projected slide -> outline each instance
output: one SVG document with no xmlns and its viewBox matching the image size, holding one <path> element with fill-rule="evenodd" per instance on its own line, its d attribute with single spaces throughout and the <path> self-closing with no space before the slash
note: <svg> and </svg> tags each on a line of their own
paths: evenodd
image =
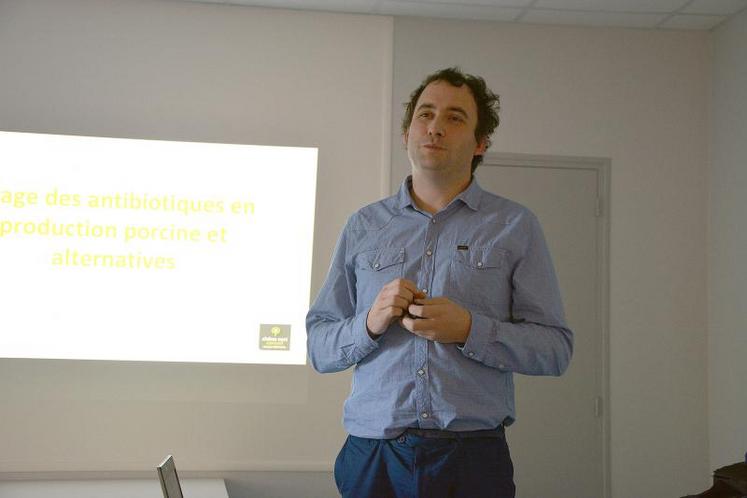
<svg viewBox="0 0 747 498">
<path fill-rule="evenodd" d="M 0 357 L 237 363 L 304 364 L 306 359 L 305 316 L 309 305 L 317 162 L 316 148 L 253 146 L 0 132 L 0 319 Z"/>
</svg>

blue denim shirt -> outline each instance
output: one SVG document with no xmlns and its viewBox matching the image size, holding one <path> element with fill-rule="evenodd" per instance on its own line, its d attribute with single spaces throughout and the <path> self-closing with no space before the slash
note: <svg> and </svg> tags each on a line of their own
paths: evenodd
<svg viewBox="0 0 747 498">
<path fill-rule="evenodd" d="M 313 367 L 321 373 L 341 371 L 354 365 L 352 388 L 344 407 L 344 426 L 351 435 L 372 438 L 393 438 L 409 427 L 463 431 L 489 429 L 515 421 L 513 373 L 532 375 L 562 375 L 572 356 L 573 336 L 565 321 L 556 275 L 538 220 L 526 207 L 481 189 L 475 180 L 444 209 L 433 215 L 418 209 L 410 196 L 410 178 L 406 179 L 398 194 L 365 207 L 350 217 L 338 241 L 326 280 L 307 316 L 308 350 Z M 446 296 L 471 312 L 472 322 L 469 336 L 464 346 L 430 341 L 412 334 L 395 322 L 377 341 L 370 338 L 365 325 L 368 312 L 382 286 L 400 276 L 413 281 L 430 297 Z"/>
</svg>

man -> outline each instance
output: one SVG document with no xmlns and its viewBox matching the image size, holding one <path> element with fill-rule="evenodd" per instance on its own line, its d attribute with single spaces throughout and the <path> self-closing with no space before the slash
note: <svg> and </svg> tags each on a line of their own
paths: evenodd
<svg viewBox="0 0 747 498">
<path fill-rule="evenodd" d="M 343 498 L 421 497 L 514 498 L 513 468 L 503 428 L 514 421 L 513 373 L 536 375 L 562 375 L 572 355 L 572 332 L 567 328 L 552 263 L 537 218 L 523 206 L 482 190 L 472 176 L 498 123 L 498 97 L 487 88 L 483 79 L 449 68 L 430 75 L 412 94 L 401 129 L 413 171 L 396 195 L 362 208 L 349 219 L 339 239 L 326 282 L 307 316 L 308 350 L 313 367 L 321 373 L 339 371 L 355 366 L 351 393 L 344 406 L 344 424 L 349 435 L 335 463 L 335 479 Z"/>
</svg>

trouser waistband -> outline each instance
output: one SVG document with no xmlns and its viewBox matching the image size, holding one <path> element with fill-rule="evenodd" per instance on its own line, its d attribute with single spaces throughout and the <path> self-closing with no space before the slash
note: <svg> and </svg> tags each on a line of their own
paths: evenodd
<svg viewBox="0 0 747 498">
<path fill-rule="evenodd" d="M 505 437 L 504 426 L 501 425 L 494 429 L 469 431 L 452 431 L 433 429 L 427 429 L 409 428 L 404 431 L 402 435 L 409 434 L 426 438 L 443 439 L 499 439 Z"/>
</svg>

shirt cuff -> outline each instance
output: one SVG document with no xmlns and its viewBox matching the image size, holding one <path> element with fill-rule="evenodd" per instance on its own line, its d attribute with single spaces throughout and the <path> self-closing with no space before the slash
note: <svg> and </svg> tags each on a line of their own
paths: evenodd
<svg viewBox="0 0 747 498">
<path fill-rule="evenodd" d="M 355 349 L 356 363 L 370 353 L 378 348 L 379 344 L 369 336 L 366 324 L 368 313 L 368 309 L 356 316 L 352 325 L 353 341 L 354 339 Z"/>
<path fill-rule="evenodd" d="M 462 347 L 458 347 L 465 356 L 476 361 L 487 364 L 495 364 L 487 358 L 491 351 L 495 351 L 494 344 L 498 332 L 499 322 L 477 313 L 471 312 L 472 320 L 469 336 Z M 506 370 L 506 366 L 502 363 L 497 366 L 499 370 Z"/>
</svg>

